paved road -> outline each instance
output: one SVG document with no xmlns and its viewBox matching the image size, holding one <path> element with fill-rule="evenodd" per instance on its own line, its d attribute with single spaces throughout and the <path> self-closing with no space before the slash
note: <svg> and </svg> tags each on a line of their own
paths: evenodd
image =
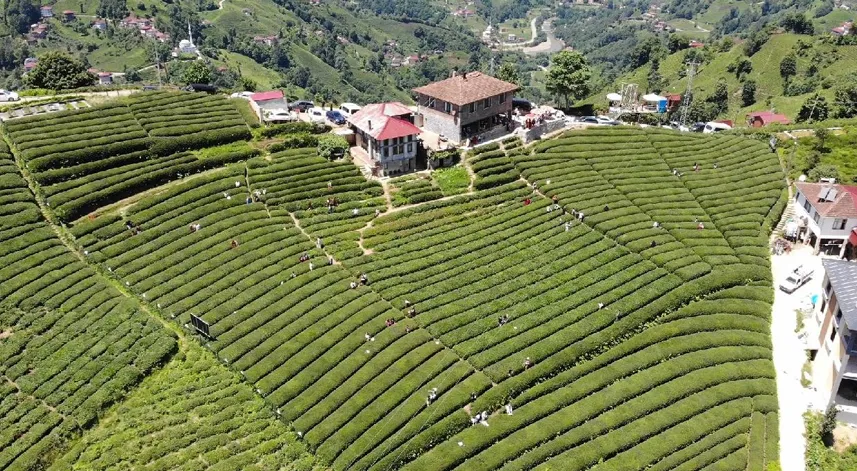
<svg viewBox="0 0 857 471">
<path fill-rule="evenodd" d="M 804 247 L 783 255 L 771 257 L 775 289 L 775 297 L 772 315 L 772 335 L 774 364 L 777 374 L 777 390 L 780 412 L 779 422 L 780 442 L 780 461 L 783 471 L 805 471 L 805 454 L 806 442 L 803 435 L 804 427 L 802 414 L 813 404 L 814 394 L 810 389 L 804 389 L 800 382 L 802 367 L 806 359 L 804 345 L 795 332 L 796 324 L 796 309 L 802 305 L 809 304 L 809 298 L 814 294 L 820 294 L 823 277 L 821 258 L 813 255 L 810 248 Z M 815 269 L 815 275 L 811 281 L 790 295 L 778 289 L 779 282 L 799 265 Z"/>
</svg>

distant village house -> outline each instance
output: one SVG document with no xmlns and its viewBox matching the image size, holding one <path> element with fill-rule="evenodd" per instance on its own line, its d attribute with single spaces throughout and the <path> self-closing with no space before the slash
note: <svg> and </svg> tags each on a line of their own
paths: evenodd
<svg viewBox="0 0 857 471">
<path fill-rule="evenodd" d="M 782 124 L 786 125 L 791 123 L 787 116 L 767 111 L 763 111 L 761 112 L 755 112 L 747 114 L 747 121 L 749 126 L 758 128 L 766 126 L 770 124 Z"/>
</svg>

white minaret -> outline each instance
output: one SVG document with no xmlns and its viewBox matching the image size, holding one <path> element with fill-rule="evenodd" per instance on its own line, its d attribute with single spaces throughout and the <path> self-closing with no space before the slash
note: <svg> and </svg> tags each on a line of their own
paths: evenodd
<svg viewBox="0 0 857 471">
<path fill-rule="evenodd" d="M 188 19 L 188 37 L 191 46 L 194 46 L 194 44 L 191 27 L 190 21 Z"/>
</svg>

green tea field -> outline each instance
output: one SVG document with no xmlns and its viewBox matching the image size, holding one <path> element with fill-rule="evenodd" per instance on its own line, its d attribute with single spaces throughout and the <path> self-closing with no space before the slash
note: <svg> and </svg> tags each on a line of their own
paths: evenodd
<svg viewBox="0 0 857 471">
<path fill-rule="evenodd" d="M 776 155 L 759 141 L 727 136 L 706 136 L 624 127 L 575 131 L 527 147 L 515 138 L 469 151 L 458 171 L 384 182 L 368 180 L 348 161 L 327 161 L 310 148 L 268 152 L 261 148 L 202 159 L 196 150 L 250 139 L 249 128 L 229 101 L 213 97 L 159 92 L 79 112 L 66 112 L 4 124 L 5 147 L 0 155 L 2 268 L 0 299 L 0 469 L 377 470 L 765 470 L 778 460 L 778 413 L 769 328 L 773 295 L 767 240 L 785 204 L 783 175 Z M 209 325 L 208 337 L 195 333 L 192 317 Z"/>
</svg>

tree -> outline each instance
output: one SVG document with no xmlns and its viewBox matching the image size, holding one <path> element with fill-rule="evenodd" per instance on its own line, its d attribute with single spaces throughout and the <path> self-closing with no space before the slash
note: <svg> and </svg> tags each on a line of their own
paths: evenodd
<svg viewBox="0 0 857 471">
<path fill-rule="evenodd" d="M 258 87 L 257 83 L 253 80 L 249 78 L 245 77 L 240 77 L 240 89 L 247 91 L 256 91 Z"/>
<path fill-rule="evenodd" d="M 573 101 L 581 99 L 589 93 L 590 85 L 591 71 L 582 54 L 576 51 L 562 51 L 553 56 L 546 80 L 546 89 L 552 94 L 563 99 L 564 104 L 567 108 Z"/>
<path fill-rule="evenodd" d="M 791 13 L 784 16 L 781 21 L 780 24 L 788 31 L 800 34 L 812 35 L 814 32 L 814 27 L 812 21 L 807 18 L 803 13 Z"/>
<path fill-rule="evenodd" d="M 334 134 L 321 134 L 318 138 L 318 144 L 317 149 L 318 155 L 327 159 L 330 159 L 342 157 L 348 150 L 349 146 L 345 138 Z"/>
<path fill-rule="evenodd" d="M 753 69 L 752 62 L 746 57 L 740 56 L 742 57 L 737 57 L 734 61 L 727 66 L 727 71 L 731 72 L 735 74 L 736 79 L 741 80 L 743 79 L 745 75 L 750 73 Z"/>
<path fill-rule="evenodd" d="M 4 19 L 6 24 L 12 29 L 22 34 L 28 32 L 30 25 L 37 22 L 40 18 L 40 13 L 38 7 L 30 0 L 8 0 L 6 3 L 6 9 L 4 13 Z"/>
<path fill-rule="evenodd" d="M 649 91 L 655 93 L 660 93 L 665 86 L 663 77 L 660 73 L 659 68 L 659 60 L 656 58 L 651 60 L 651 66 L 649 72 L 647 76 L 647 83 Z"/>
<path fill-rule="evenodd" d="M 689 48 L 690 40 L 685 36 L 677 34 L 671 34 L 668 40 L 667 47 L 670 53 L 673 53 Z"/>
<path fill-rule="evenodd" d="M 74 89 L 91 85 L 95 83 L 95 76 L 87 71 L 87 67 L 81 61 L 59 52 L 51 51 L 39 58 L 37 66 L 27 74 L 25 79 L 27 86 L 35 88 L 45 88 L 56 90 Z"/>
<path fill-rule="evenodd" d="M 822 121 L 827 119 L 829 115 L 829 107 L 826 98 L 816 93 L 805 101 L 802 105 L 798 113 L 796 120 L 797 122 L 816 121 Z"/>
<path fill-rule="evenodd" d="M 769 39 L 769 34 L 763 30 L 759 30 L 752 33 L 747 39 L 744 44 L 744 51 L 745 55 L 749 57 L 753 55 L 760 50 Z"/>
<path fill-rule="evenodd" d="M 757 87 L 755 81 L 751 80 L 746 80 L 742 86 L 742 105 L 746 107 L 750 106 L 756 102 L 755 96 Z"/>
<path fill-rule="evenodd" d="M 720 114 L 728 110 L 728 86 L 725 80 L 721 78 L 716 85 L 714 92 L 705 101 L 712 104 L 716 107 L 717 113 L 715 114 Z"/>
<path fill-rule="evenodd" d="M 812 181 L 819 181 L 823 178 L 833 178 L 838 181 L 842 179 L 838 169 L 835 165 L 827 164 L 819 164 L 810 170 L 807 177 Z M 832 425 L 827 424 L 830 428 L 830 432 L 835 426 L 835 415 L 834 413 Z M 825 414 L 825 422 L 827 422 L 827 414 Z"/>
<path fill-rule="evenodd" d="M 780 65 L 780 74 L 786 83 L 788 83 L 791 77 L 795 76 L 797 73 L 797 65 L 796 58 L 794 53 L 789 53 L 781 60 Z"/>
<path fill-rule="evenodd" d="M 848 80 L 840 87 L 835 90 L 835 100 L 836 106 L 834 114 L 836 118 L 851 118 L 857 116 L 857 81 L 856 83 L 857 77 L 853 77 Z"/>
<path fill-rule="evenodd" d="M 521 85 L 521 78 L 518 69 L 516 65 L 510 62 L 506 62 L 499 68 L 495 78 L 519 85 Z"/>
<path fill-rule="evenodd" d="M 96 11 L 98 16 L 113 19 L 123 18 L 128 15 L 128 10 L 126 0 L 100 0 Z"/>
<path fill-rule="evenodd" d="M 829 134 L 828 129 L 824 128 L 820 128 L 815 131 L 815 136 L 817 141 L 816 144 L 816 149 L 820 152 L 825 152 L 825 142 Z"/>
<path fill-rule="evenodd" d="M 183 74 L 183 83 L 190 84 L 196 83 L 201 84 L 207 84 L 211 82 L 212 78 L 212 74 L 211 70 L 205 62 L 200 60 L 195 60 L 185 70 Z"/>
</svg>

